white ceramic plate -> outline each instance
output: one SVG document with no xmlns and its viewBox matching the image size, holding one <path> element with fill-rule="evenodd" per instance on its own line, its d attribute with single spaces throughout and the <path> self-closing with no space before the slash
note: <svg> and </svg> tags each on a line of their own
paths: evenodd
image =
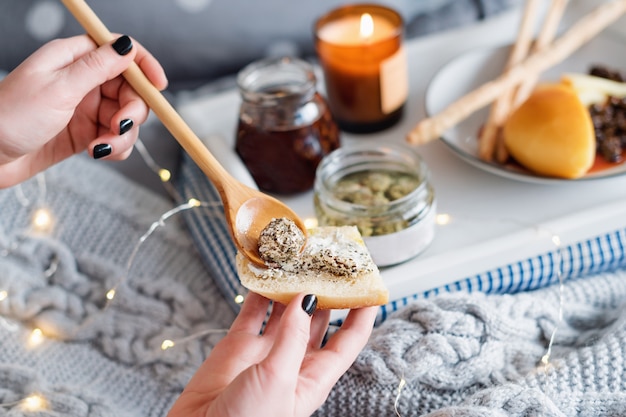
<svg viewBox="0 0 626 417">
<path fill-rule="evenodd" d="M 442 67 L 430 82 L 426 92 L 425 110 L 429 116 L 437 114 L 451 103 L 484 83 L 501 75 L 511 47 L 504 46 L 476 49 L 459 56 Z M 609 168 L 589 173 L 581 178 L 573 180 L 551 178 L 535 175 L 517 166 L 485 162 L 478 158 L 477 133 L 487 117 L 489 107 L 476 112 L 453 128 L 446 131 L 441 139 L 455 154 L 465 161 L 485 171 L 504 177 L 520 181 L 542 183 L 546 184 L 599 179 L 626 174 L 626 163 L 621 163 Z M 609 33 L 600 35 L 584 46 L 566 60 L 542 74 L 541 79 L 557 81 L 563 72 L 578 72 L 587 73 L 591 65 L 600 64 L 626 72 L 626 41 L 617 35 Z"/>
</svg>

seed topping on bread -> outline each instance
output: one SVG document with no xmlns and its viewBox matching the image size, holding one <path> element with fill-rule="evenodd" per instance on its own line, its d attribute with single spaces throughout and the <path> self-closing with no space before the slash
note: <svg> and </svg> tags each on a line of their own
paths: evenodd
<svg viewBox="0 0 626 417">
<path fill-rule="evenodd" d="M 278 218 L 271 221 L 261 233 L 259 240 L 259 254 L 269 268 L 265 271 L 255 271 L 259 276 L 267 278 L 282 272 L 294 273 L 309 272 L 319 272 L 328 273 L 338 277 L 355 278 L 361 273 L 368 273 L 375 270 L 375 266 L 368 252 L 362 239 L 352 236 L 348 239 L 336 228 L 320 228 L 312 230 L 308 240 L 292 220 L 285 218 Z"/>
<path fill-rule="evenodd" d="M 273 218 L 270 222 L 261 232 L 259 238 L 259 255 L 268 265 L 279 266 L 288 263 L 290 259 L 298 256 L 307 240 L 301 229 L 291 220 L 287 218 Z"/>
</svg>

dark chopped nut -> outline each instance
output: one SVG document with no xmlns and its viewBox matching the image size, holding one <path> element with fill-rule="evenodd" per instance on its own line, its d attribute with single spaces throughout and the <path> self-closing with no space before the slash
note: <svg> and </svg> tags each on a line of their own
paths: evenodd
<svg viewBox="0 0 626 417">
<path fill-rule="evenodd" d="M 590 114 L 594 129 L 596 140 L 597 153 L 605 160 L 612 163 L 621 162 L 623 159 L 622 155 L 623 151 L 626 146 L 626 98 L 609 96 L 605 102 L 591 105 L 588 109 Z M 590 70 L 588 74 L 620 82 L 624 82 L 624 78 L 619 71 L 613 70 L 601 65 L 595 65 Z"/>
<path fill-rule="evenodd" d="M 600 77 L 620 82 L 624 82 L 624 78 L 619 71 L 611 69 L 603 65 L 598 64 L 591 67 L 589 74 L 591 75 Z"/>
<path fill-rule="evenodd" d="M 605 139 L 599 143 L 598 150 L 602 157 L 609 162 L 614 163 L 622 161 L 622 146 L 620 138 L 616 136 L 610 136 Z"/>
</svg>

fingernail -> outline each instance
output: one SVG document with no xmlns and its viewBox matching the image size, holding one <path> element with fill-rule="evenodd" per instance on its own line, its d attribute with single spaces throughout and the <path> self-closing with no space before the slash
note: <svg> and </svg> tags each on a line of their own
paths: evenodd
<svg viewBox="0 0 626 417">
<path fill-rule="evenodd" d="M 102 158 L 111 154 L 112 150 L 112 149 L 111 145 L 107 144 L 99 144 L 94 147 L 93 152 L 93 157 L 94 159 L 98 159 Z"/>
<path fill-rule="evenodd" d="M 134 124 L 132 120 L 130 119 L 125 119 L 121 121 L 119 127 L 119 134 L 122 135 L 127 132 L 132 128 Z"/>
<path fill-rule="evenodd" d="M 305 296 L 304 297 L 302 301 L 302 308 L 310 317 L 313 314 L 316 308 L 317 304 L 317 297 L 314 295 L 310 294 Z"/>
<path fill-rule="evenodd" d="M 124 36 L 119 37 L 112 45 L 115 51 L 120 55 L 124 55 L 128 54 L 131 50 L 133 46 L 132 41 L 127 35 L 122 35 Z"/>
</svg>

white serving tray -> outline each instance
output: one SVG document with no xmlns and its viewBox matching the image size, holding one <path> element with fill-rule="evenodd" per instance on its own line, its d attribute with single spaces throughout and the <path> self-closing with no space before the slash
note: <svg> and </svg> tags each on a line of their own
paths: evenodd
<svg viewBox="0 0 626 417">
<path fill-rule="evenodd" d="M 626 227 L 626 176 L 600 180 L 549 185 L 516 181 L 481 170 L 461 160 L 441 142 L 435 141 L 417 148 L 431 170 L 438 201 L 438 213 L 449 215 L 450 224 L 437 226 L 436 236 L 431 246 L 416 258 L 400 265 L 383 269 L 382 274 L 390 290 L 390 298 L 394 300 L 457 281 L 494 268 L 554 250 L 556 236 L 564 246 Z M 342 139 L 344 146 L 356 141 L 403 142 L 406 135 L 424 115 L 424 95 L 429 82 L 443 65 L 462 53 L 477 47 L 501 44 L 514 41 L 519 16 L 516 12 L 510 12 L 483 23 L 406 42 L 409 63 L 410 93 L 403 120 L 398 125 L 379 134 L 364 136 L 343 134 Z M 214 95 L 189 95 L 177 108 L 192 128 L 218 156 L 227 169 L 244 181 L 249 181 L 249 177 L 232 149 L 240 100 L 237 91 L 231 90 Z M 312 192 L 281 199 L 303 217 L 314 217 Z M 596 3 L 587 1 L 573 1 L 569 7 L 563 22 L 572 22 Z M 626 20 L 622 20 L 601 35 L 622 38 L 626 47 Z"/>
</svg>

